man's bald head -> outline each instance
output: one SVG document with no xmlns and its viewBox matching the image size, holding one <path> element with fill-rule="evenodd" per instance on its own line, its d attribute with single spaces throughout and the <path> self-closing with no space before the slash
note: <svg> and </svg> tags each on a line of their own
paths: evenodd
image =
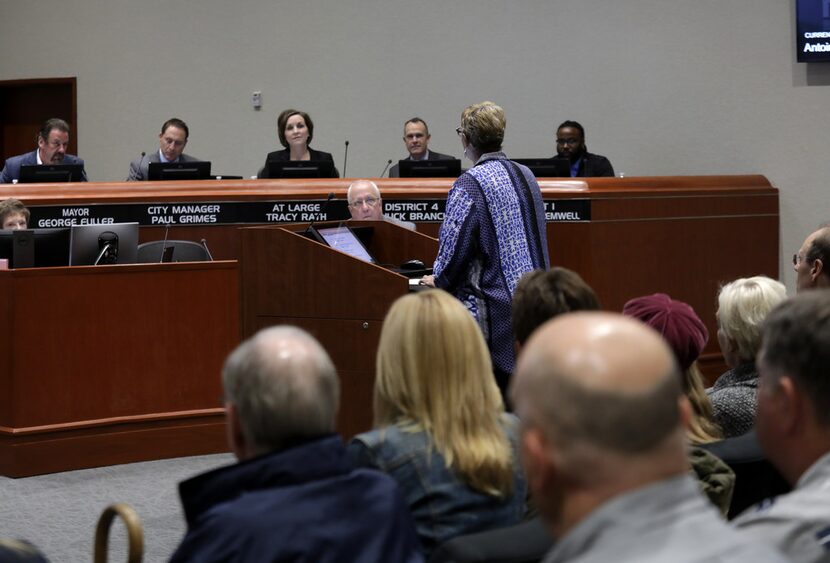
<svg viewBox="0 0 830 563">
<path fill-rule="evenodd" d="M 640 322 L 611 313 L 583 312 L 563 316 L 546 323 L 532 336 L 519 360 L 511 391 L 513 402 L 521 418 L 535 426 L 565 451 L 578 449 L 624 456 L 646 456 L 676 437 L 682 447 L 682 425 L 679 405 L 682 393 L 678 368 L 672 353 L 659 334 Z"/>
<path fill-rule="evenodd" d="M 322 346 L 308 333 L 296 327 L 280 326 L 262 330 L 239 346 L 227 359 L 222 373 L 226 404 L 232 407 L 237 415 L 248 454 L 256 455 L 281 449 L 292 442 L 334 432 L 339 400 L 339 381 L 333 364 Z"/>
</svg>

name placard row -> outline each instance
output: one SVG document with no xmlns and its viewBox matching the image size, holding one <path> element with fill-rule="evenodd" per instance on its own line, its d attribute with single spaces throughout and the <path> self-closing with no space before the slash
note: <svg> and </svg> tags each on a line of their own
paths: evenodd
<svg viewBox="0 0 830 563">
<path fill-rule="evenodd" d="M 239 202 L 228 201 L 210 202 L 118 203 L 109 203 L 78 205 L 30 206 L 31 217 L 29 226 L 34 228 L 65 227 L 76 225 L 136 222 L 143 226 L 208 225 L 239 224 L 282 224 L 318 221 L 344 220 L 350 217 L 346 201 L 334 200 L 327 205 L 324 199 L 309 200 L 286 200 Z M 446 199 L 413 199 L 397 200 L 383 200 L 384 214 L 406 221 L 418 223 L 439 223 L 443 221 Z M 587 199 L 545 200 L 546 221 L 551 222 L 591 221 L 591 201 Z"/>
</svg>

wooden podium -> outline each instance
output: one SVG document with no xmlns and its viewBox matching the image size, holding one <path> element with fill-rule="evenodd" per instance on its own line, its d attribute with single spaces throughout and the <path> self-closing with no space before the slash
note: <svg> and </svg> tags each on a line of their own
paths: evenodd
<svg viewBox="0 0 830 563">
<path fill-rule="evenodd" d="M 308 225 L 297 225 L 240 228 L 240 260 L 241 308 L 243 337 L 247 337 L 264 327 L 280 324 L 290 324 L 306 329 L 319 340 L 331 356 L 340 376 L 341 394 L 338 431 L 346 438 L 371 428 L 375 357 L 382 321 L 392 302 L 409 291 L 408 279 L 381 266 L 365 262 L 310 239 L 302 234 Z M 365 237 L 366 246 L 379 263 L 397 266 L 410 259 L 418 259 L 429 265 L 437 254 L 437 239 L 384 222 L 358 222 L 348 221 L 348 225 Z M 317 223 L 317 227 L 334 226 L 340 223 Z"/>
<path fill-rule="evenodd" d="M 217 262 L 0 270 L 0 474 L 15 477 L 129 462 L 226 451 L 220 372 L 225 357 L 238 341 L 237 268 L 236 261 Z"/>
</svg>

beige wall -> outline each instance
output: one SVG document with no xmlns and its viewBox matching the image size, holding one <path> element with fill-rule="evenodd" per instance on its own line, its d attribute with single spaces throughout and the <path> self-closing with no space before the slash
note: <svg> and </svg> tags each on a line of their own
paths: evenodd
<svg viewBox="0 0 830 563">
<path fill-rule="evenodd" d="M 555 124 L 567 118 L 584 123 L 590 150 L 609 156 L 617 171 L 628 176 L 763 173 L 781 190 L 782 274 L 791 288 L 794 278 L 785 261 L 815 224 L 830 217 L 825 205 L 830 166 L 826 145 L 830 66 L 796 64 L 794 49 L 794 8 L 792 0 L 703 0 L 680 2 L 649 0 L 427 0 L 312 0 L 300 3 L 277 0 L 85 0 L 0 0 L 0 79 L 78 76 L 79 147 L 93 181 L 124 178 L 131 158 L 154 148 L 159 126 L 168 116 L 180 116 L 192 126 L 188 153 L 213 161 L 217 173 L 252 175 L 276 146 L 275 115 L 290 105 L 310 112 L 317 126 L 313 147 L 331 152 L 342 169 L 344 139 L 350 139 L 349 176 L 377 176 L 387 160 L 402 157 L 401 129 L 403 120 L 417 114 L 430 123 L 435 150 L 462 156 L 454 130 L 464 105 L 487 98 L 504 105 L 508 116 L 507 153 L 517 157 L 551 155 Z M 253 111 L 249 98 L 254 89 L 263 91 L 264 109 Z"/>
</svg>

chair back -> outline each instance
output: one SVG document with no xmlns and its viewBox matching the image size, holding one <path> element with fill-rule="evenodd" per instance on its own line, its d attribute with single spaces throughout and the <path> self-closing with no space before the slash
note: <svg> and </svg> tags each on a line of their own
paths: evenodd
<svg viewBox="0 0 830 563">
<path fill-rule="evenodd" d="M 172 262 L 189 262 L 210 261 L 211 258 L 206 248 L 201 244 L 192 241 L 180 240 L 168 240 L 166 241 L 160 240 L 143 243 L 138 246 L 137 263 L 157 263 L 162 261 L 163 248 L 171 246 L 173 250 Z"/>
</svg>

